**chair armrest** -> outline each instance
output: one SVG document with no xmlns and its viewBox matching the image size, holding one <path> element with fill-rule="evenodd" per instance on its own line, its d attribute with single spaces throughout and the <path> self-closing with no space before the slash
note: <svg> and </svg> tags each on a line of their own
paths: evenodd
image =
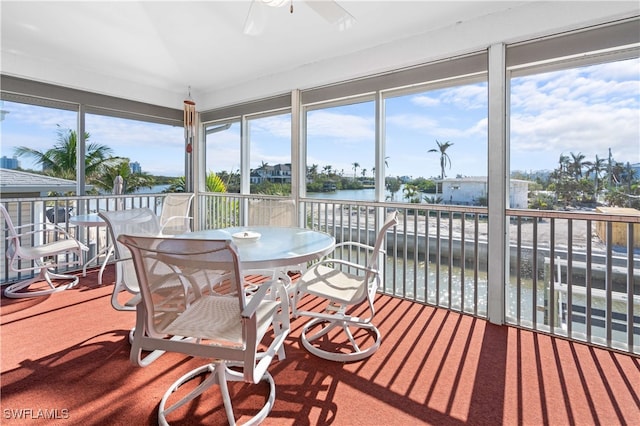
<svg viewBox="0 0 640 426">
<path fill-rule="evenodd" d="M 372 269 L 366 266 L 352 262 L 341 259 L 327 258 L 313 265 L 311 268 L 312 269 L 320 265 L 332 263 L 330 264 L 337 264 L 346 266 L 357 269 L 362 271 L 376 273 L 380 272 L 376 269 Z"/>
<path fill-rule="evenodd" d="M 355 247 L 365 249 L 370 251 L 374 250 L 374 247 L 369 245 L 357 242 L 351 241 L 347 241 L 345 242 L 339 243 L 334 246 L 334 250 L 343 247 Z"/>
<path fill-rule="evenodd" d="M 242 318 L 251 318 L 255 313 L 260 304 L 264 299 L 268 290 L 270 289 L 270 285 L 266 285 L 262 284 L 258 289 L 252 296 L 245 308 L 241 313 Z"/>
<path fill-rule="evenodd" d="M 49 223 L 41 222 L 43 223 L 34 223 L 17 226 L 14 226 L 14 228 L 17 232 L 17 236 L 20 237 L 46 232 L 55 232 L 60 233 L 64 235 L 70 239 L 74 239 L 66 230 L 57 224 Z M 31 230 L 24 232 L 19 232 L 20 229 L 30 228 Z M 35 228 L 40 227 L 40 230 Z"/>
<path fill-rule="evenodd" d="M 361 243 L 357 242 L 346 241 L 348 242 L 339 243 L 334 246 L 334 248 L 333 252 L 342 247 L 346 247 L 347 248 L 351 247 L 360 248 L 366 250 L 370 252 L 374 250 L 376 248 L 375 247 Z M 381 248 L 379 252 L 383 254 L 386 254 L 386 250 Z"/>
</svg>

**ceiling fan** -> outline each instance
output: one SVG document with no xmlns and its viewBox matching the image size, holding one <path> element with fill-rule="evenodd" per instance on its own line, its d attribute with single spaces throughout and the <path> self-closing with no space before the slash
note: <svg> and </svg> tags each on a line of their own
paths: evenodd
<svg viewBox="0 0 640 426">
<path fill-rule="evenodd" d="M 279 8 L 288 5 L 291 14 L 294 10 L 293 0 L 252 0 L 244 27 L 244 34 L 251 35 L 258 35 L 262 33 L 267 21 L 267 7 Z M 341 31 L 347 30 L 355 24 L 355 18 L 334 0 L 325 0 L 319 1 L 304 1 L 306 4 L 329 23 L 336 26 Z"/>
</svg>

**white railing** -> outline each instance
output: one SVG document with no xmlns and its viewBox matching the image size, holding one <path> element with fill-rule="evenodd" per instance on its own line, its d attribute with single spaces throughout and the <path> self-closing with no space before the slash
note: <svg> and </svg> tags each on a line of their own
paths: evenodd
<svg viewBox="0 0 640 426">
<path fill-rule="evenodd" d="M 488 300 L 488 221 L 486 208 L 476 207 L 374 202 L 304 198 L 298 202 L 298 225 L 330 233 L 338 240 L 355 240 L 372 244 L 388 210 L 399 210 L 400 225 L 387 234 L 387 258 L 382 293 L 479 317 L 486 317 L 489 303 L 505 303 L 505 323 L 635 354 L 640 351 L 640 218 L 596 213 L 520 210 L 507 210 L 508 226 L 508 272 L 504 301 Z M 111 210 L 121 203 L 128 207 L 149 207 L 158 214 L 165 194 L 139 194 L 131 196 L 72 197 L 2 200 L 3 205 L 20 214 L 15 218 L 23 223 L 42 221 L 48 208 L 74 208 L 74 213 L 93 212 L 99 208 Z M 249 224 L 249 200 L 261 200 L 266 204 L 279 202 L 288 198 L 271 196 L 209 193 L 200 195 L 194 204 L 195 229 L 209 229 Z M 63 221 L 64 226 L 97 252 L 110 242 L 99 230 L 75 229 Z M 2 283 L 14 281 L 20 277 L 11 274 L 2 259 Z M 98 266 L 103 259 L 97 259 L 91 266 Z M 342 253 L 346 258 L 353 253 Z"/>
<path fill-rule="evenodd" d="M 511 220 L 510 251 L 510 279 L 506 289 L 507 322 L 525 327 L 633 353 L 640 353 L 640 218 L 588 212 L 573 212 L 510 210 L 507 213 Z"/>
<path fill-rule="evenodd" d="M 100 266 L 105 257 L 95 256 L 100 253 L 107 253 L 106 249 L 110 243 L 110 238 L 105 227 L 97 226 L 86 227 L 75 225 L 68 220 L 74 215 L 95 213 L 99 210 L 112 210 L 124 208 L 148 207 L 159 215 L 165 194 L 134 194 L 132 195 L 105 195 L 101 196 L 28 198 L 4 198 L 0 201 L 10 214 L 15 226 L 37 223 L 45 227 L 54 222 L 90 248 L 86 258 L 91 260 L 87 267 L 93 267 Z M 5 224 L 2 223 L 3 237 L 0 241 L 2 252 L 0 259 L 0 284 L 15 282 L 29 277 L 29 273 L 17 273 L 10 270 L 5 254 L 7 247 Z M 30 240 L 21 242 L 27 246 L 37 245 L 43 242 Z M 70 269 L 61 269 L 56 272 L 64 272 Z M 49 237 L 49 233 L 45 233 L 45 238 Z"/>
<path fill-rule="evenodd" d="M 640 218 L 605 214 L 547 211 L 508 210 L 509 229 L 508 266 L 509 273 L 505 287 L 505 323 L 633 353 L 640 353 L 640 239 L 632 237 L 640 232 Z M 327 232 L 335 236 L 337 240 L 355 240 L 371 244 L 388 208 L 400 211 L 400 225 L 387 235 L 387 259 L 383 293 L 480 317 L 487 317 L 487 303 L 503 303 L 488 300 L 487 284 L 488 243 L 487 208 L 474 207 L 325 200 L 306 198 L 299 202 L 299 225 Z M 257 196 L 207 194 L 201 198 L 202 227 L 244 225 L 248 200 Z M 613 240 L 621 225 L 627 237 L 623 245 Z"/>
</svg>

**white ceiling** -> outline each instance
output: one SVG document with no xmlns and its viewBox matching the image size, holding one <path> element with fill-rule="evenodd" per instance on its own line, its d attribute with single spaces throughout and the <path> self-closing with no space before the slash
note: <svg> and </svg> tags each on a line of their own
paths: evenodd
<svg viewBox="0 0 640 426">
<path fill-rule="evenodd" d="M 294 13 L 290 14 L 287 8 L 268 8 L 268 20 L 264 32 L 258 36 L 243 35 L 243 28 L 250 4 L 249 0 L 226 1 L 41 1 L 1 1 L 1 27 L 2 73 L 172 107 L 181 107 L 189 86 L 200 111 L 243 101 L 331 83 L 476 50 L 497 42 L 510 42 L 638 14 L 638 2 L 559 1 L 555 2 L 511 1 L 338 1 L 357 19 L 356 26 L 342 33 L 324 20 L 302 0 L 293 0 Z"/>
</svg>

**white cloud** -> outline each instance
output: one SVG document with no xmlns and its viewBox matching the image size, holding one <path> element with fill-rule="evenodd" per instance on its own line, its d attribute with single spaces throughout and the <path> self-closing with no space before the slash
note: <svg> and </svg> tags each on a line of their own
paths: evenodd
<svg viewBox="0 0 640 426">
<path fill-rule="evenodd" d="M 439 98 L 432 97 L 425 95 L 418 95 L 420 96 L 415 96 L 410 99 L 411 103 L 417 106 L 424 107 L 434 107 L 440 105 L 440 101 L 441 102 Z"/>
<path fill-rule="evenodd" d="M 542 74 L 515 79 L 512 86 L 511 109 L 511 151 L 545 151 L 555 160 L 561 153 L 580 152 L 592 159 L 597 155 L 604 156 L 610 147 L 616 161 L 640 162 L 640 130 L 638 64 L 635 60 Z M 614 79 L 634 77 L 635 81 L 618 81 Z M 556 165 L 550 164 L 549 169 Z"/>
<path fill-rule="evenodd" d="M 387 116 L 386 121 L 388 125 L 393 125 L 410 129 L 432 131 L 438 128 L 438 121 L 425 115 L 413 114 L 396 114 Z"/>
<path fill-rule="evenodd" d="M 308 114 L 308 126 L 307 135 L 312 136 L 329 137 L 338 139 L 345 142 L 350 142 L 366 140 L 373 140 L 375 133 L 374 122 L 372 118 L 348 114 L 341 114 L 325 111 L 314 111 Z"/>
<path fill-rule="evenodd" d="M 268 136 L 272 136 L 289 139 L 291 135 L 291 114 L 282 114 L 279 115 L 250 120 L 250 131 L 253 133 L 264 133 Z"/>
</svg>

